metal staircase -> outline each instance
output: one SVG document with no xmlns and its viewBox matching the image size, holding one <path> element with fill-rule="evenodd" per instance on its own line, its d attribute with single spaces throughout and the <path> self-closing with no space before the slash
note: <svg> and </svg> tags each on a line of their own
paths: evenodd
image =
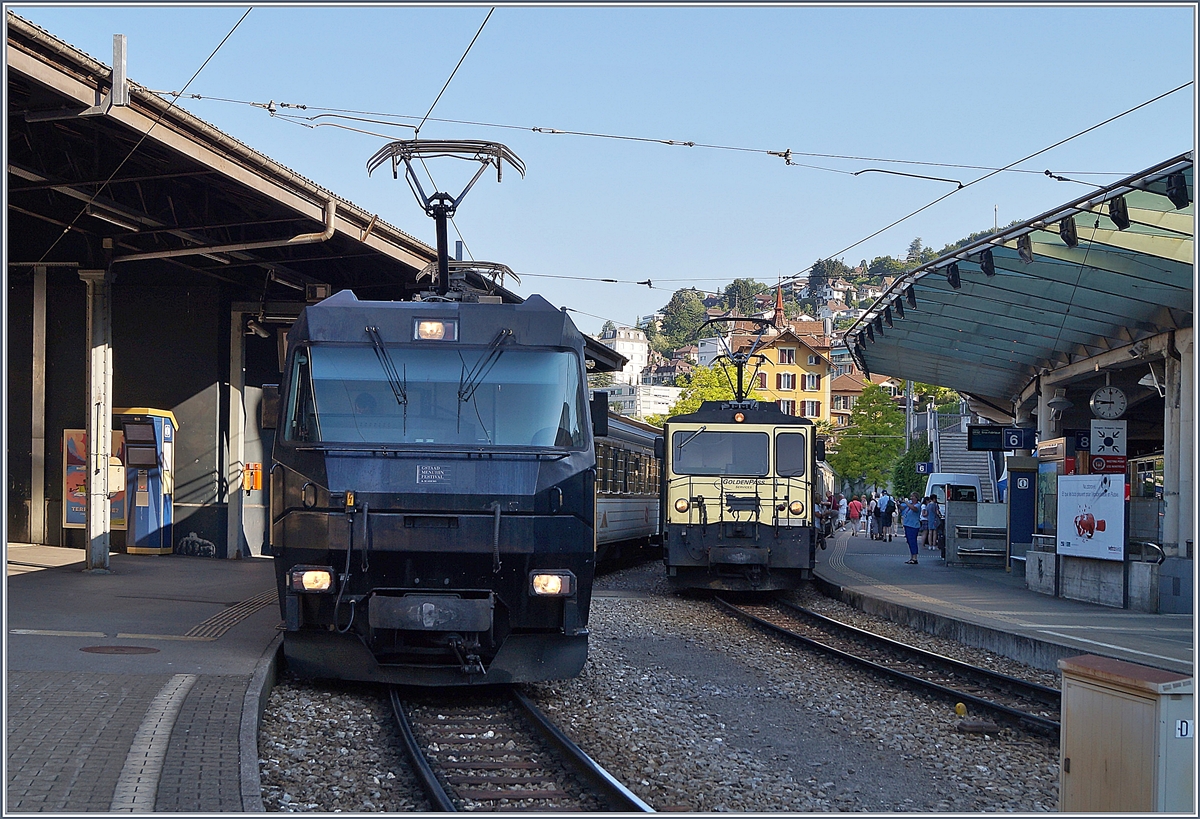
<svg viewBox="0 0 1200 819">
<path fill-rule="evenodd" d="M 932 444 L 934 468 L 936 472 L 964 473 L 978 475 L 983 493 L 981 501 L 992 502 L 996 501 L 995 479 L 990 453 L 979 451 L 968 451 L 967 446 L 967 434 L 964 426 L 972 419 L 970 413 L 939 413 L 930 409 L 927 423 Z"/>
</svg>

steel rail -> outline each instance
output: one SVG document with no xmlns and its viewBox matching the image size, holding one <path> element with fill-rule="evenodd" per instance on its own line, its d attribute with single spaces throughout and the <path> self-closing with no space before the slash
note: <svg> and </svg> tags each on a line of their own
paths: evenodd
<svg viewBox="0 0 1200 819">
<path fill-rule="evenodd" d="M 897 679 L 910 686 L 929 691 L 957 702 L 969 703 L 1006 721 L 1024 725 L 1040 733 L 1054 737 L 1059 736 L 1060 722 L 1014 708 L 959 690 L 948 687 L 866 659 L 797 633 L 753 615 L 718 597 L 713 600 L 730 613 L 793 641 L 801 643 L 877 673 Z M 915 652 L 921 651 L 910 646 L 905 647 Z M 930 655 L 931 659 L 939 655 Z"/>
<path fill-rule="evenodd" d="M 906 652 L 915 658 L 949 668 L 962 675 L 982 684 L 1009 688 L 1028 698 L 1037 700 L 1056 709 L 1061 706 L 1061 692 L 1056 689 L 1017 678 L 897 641 L 830 618 L 785 600 L 779 600 L 778 603 L 816 621 L 824 627 L 839 630 L 852 637 L 880 644 L 897 651 Z"/>
<path fill-rule="evenodd" d="M 407 753 L 413 765 L 414 772 L 433 809 L 443 812 L 456 812 L 457 808 L 435 775 L 432 768 L 419 746 L 406 716 L 396 686 L 390 686 L 389 691 L 393 712 L 400 730 L 405 752 Z"/>
<path fill-rule="evenodd" d="M 653 808 L 638 797 L 591 758 L 546 717 L 526 695 L 514 688 L 511 693 L 513 701 L 546 741 L 570 761 L 580 775 L 599 793 L 603 795 L 611 810 L 619 812 L 655 812 Z"/>
</svg>

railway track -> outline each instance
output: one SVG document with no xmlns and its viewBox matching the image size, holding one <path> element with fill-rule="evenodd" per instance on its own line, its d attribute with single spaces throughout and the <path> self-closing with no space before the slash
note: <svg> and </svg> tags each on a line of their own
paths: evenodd
<svg viewBox="0 0 1200 819">
<path fill-rule="evenodd" d="M 714 601 L 730 613 L 776 634 L 848 661 L 911 686 L 966 705 L 977 713 L 1051 737 L 1057 737 L 1059 732 L 1060 694 L 1058 690 L 1002 674 L 908 645 L 841 623 L 785 601 L 778 601 L 768 605 L 736 605 L 718 596 Z"/>
<path fill-rule="evenodd" d="M 434 811 L 582 811 L 653 812 L 648 806 L 587 756 L 514 687 L 488 694 L 472 691 L 469 697 L 415 695 L 409 700 L 395 686 L 391 690 L 392 707 L 409 757 Z"/>
</svg>

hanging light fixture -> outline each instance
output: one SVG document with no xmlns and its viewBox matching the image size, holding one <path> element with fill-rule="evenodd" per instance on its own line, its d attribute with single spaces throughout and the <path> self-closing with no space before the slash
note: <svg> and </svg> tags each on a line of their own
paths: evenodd
<svg viewBox="0 0 1200 819">
<path fill-rule="evenodd" d="M 875 341 L 874 332 L 870 323 L 868 323 L 866 327 L 866 332 L 869 339 L 872 343 Z"/>
<path fill-rule="evenodd" d="M 1166 187 L 1166 194 L 1176 209 L 1183 209 L 1190 203 L 1191 199 L 1189 195 L 1186 178 L 1182 171 L 1176 171 L 1167 176 Z"/>
<path fill-rule="evenodd" d="M 1033 255 L 1031 238 L 1029 232 L 1019 237 L 1017 241 L 1017 245 L 1018 253 L 1023 262 L 1027 263 L 1031 263 L 1034 257 Z"/>
<path fill-rule="evenodd" d="M 1074 248 L 1078 246 L 1079 242 L 1076 224 L 1073 216 L 1067 216 L 1059 222 L 1059 229 L 1060 237 L 1069 248 Z"/>
<path fill-rule="evenodd" d="M 980 254 L 980 265 L 983 272 L 987 277 L 992 277 L 996 275 L 993 251 L 989 247 Z"/>
<path fill-rule="evenodd" d="M 1128 212 L 1128 208 L 1123 196 L 1119 196 L 1109 201 L 1109 216 L 1120 232 L 1130 227 L 1131 221 Z"/>
<path fill-rule="evenodd" d="M 897 316 L 902 320 L 905 316 L 903 298 L 899 295 L 893 300 L 893 305 Z"/>
<path fill-rule="evenodd" d="M 883 315 L 883 319 L 887 326 L 891 329 L 894 325 L 893 320 L 892 311 L 890 306 L 885 306 Z"/>
<path fill-rule="evenodd" d="M 882 316 L 877 315 L 874 320 L 873 324 L 876 331 L 880 336 L 884 335 Z"/>
<path fill-rule="evenodd" d="M 906 288 L 905 297 L 909 307 L 915 309 L 917 306 L 917 302 L 914 289 L 912 285 L 911 285 Z"/>
<path fill-rule="evenodd" d="M 956 262 L 950 264 L 946 270 L 946 277 L 949 284 L 953 289 L 960 289 L 961 283 L 960 271 Z"/>
</svg>

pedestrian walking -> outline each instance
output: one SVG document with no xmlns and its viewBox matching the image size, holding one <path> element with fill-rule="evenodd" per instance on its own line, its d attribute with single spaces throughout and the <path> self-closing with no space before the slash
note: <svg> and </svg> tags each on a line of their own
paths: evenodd
<svg viewBox="0 0 1200 819">
<path fill-rule="evenodd" d="M 849 501 L 848 506 L 848 517 L 850 522 L 852 535 L 858 536 L 860 524 L 864 505 L 862 501 L 858 496 Z"/>
<path fill-rule="evenodd" d="M 839 531 L 845 528 L 848 512 L 848 503 L 844 495 L 839 493 L 837 496 L 837 528 Z"/>
<path fill-rule="evenodd" d="M 923 497 L 920 502 L 920 521 L 918 535 L 918 547 L 929 548 L 929 540 L 928 497 Z"/>
<path fill-rule="evenodd" d="M 867 502 L 867 506 L 864 511 L 865 527 L 867 536 L 873 540 L 877 539 L 879 530 L 878 507 L 878 500 L 876 494 L 873 491 Z"/>
<path fill-rule="evenodd" d="M 931 495 L 929 499 L 929 506 L 928 513 L 931 542 L 932 540 L 931 548 L 937 551 L 943 549 L 944 537 L 944 517 L 942 512 L 936 495 Z"/>
<path fill-rule="evenodd" d="M 901 508 L 901 517 L 910 553 L 910 559 L 906 562 L 910 564 L 917 564 L 918 542 L 918 536 L 920 529 L 920 520 L 921 506 L 918 493 L 914 491 L 908 500 L 903 501 Z"/>
<path fill-rule="evenodd" d="M 886 489 L 883 489 L 881 495 L 879 502 L 880 524 L 880 541 L 885 539 L 890 542 L 893 536 L 893 517 L 896 511 L 896 505 Z"/>
</svg>

